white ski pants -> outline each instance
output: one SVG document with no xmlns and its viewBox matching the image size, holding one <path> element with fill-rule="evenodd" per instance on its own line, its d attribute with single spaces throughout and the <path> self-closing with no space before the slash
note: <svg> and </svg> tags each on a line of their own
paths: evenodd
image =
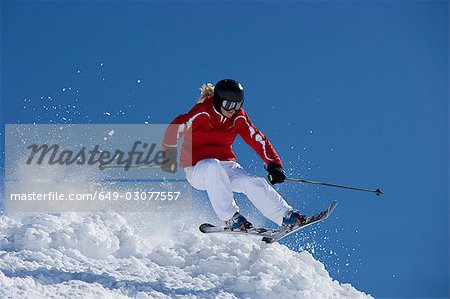
<svg viewBox="0 0 450 299">
<path fill-rule="evenodd" d="M 186 177 L 189 183 L 196 189 L 206 191 L 211 202 L 213 208 L 219 218 L 223 221 L 229 220 L 239 209 L 233 197 L 233 192 L 242 193 L 246 195 L 255 206 L 263 215 L 279 225 L 282 224 L 283 217 L 286 212 L 292 209 L 276 190 L 263 178 L 252 175 L 246 172 L 238 163 L 231 161 L 220 161 L 216 159 L 205 159 L 196 163 L 195 166 L 185 168 Z"/>
</svg>

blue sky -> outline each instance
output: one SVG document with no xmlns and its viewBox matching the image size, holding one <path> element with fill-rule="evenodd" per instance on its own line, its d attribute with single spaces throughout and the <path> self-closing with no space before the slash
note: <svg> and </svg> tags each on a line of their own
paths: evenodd
<svg viewBox="0 0 450 299">
<path fill-rule="evenodd" d="M 449 7 L 447 1 L 240 2 L 66 1 L 1 1 L 1 135 L 3 147 L 4 123 L 168 123 L 178 114 L 188 111 L 195 102 L 200 84 L 232 77 L 242 82 L 246 90 L 245 108 L 254 123 L 267 135 L 282 158 L 289 176 L 366 187 L 380 187 L 387 193 L 381 197 L 363 193 L 286 182 L 277 189 L 291 204 L 309 214 L 321 209 L 333 199 L 340 201 L 335 217 L 320 225 L 314 235 L 312 230 L 285 242 L 295 250 L 303 240 L 314 241 L 324 250 L 315 253 L 316 257 L 323 260 L 333 277 L 379 297 L 449 297 L 448 192 L 449 175 L 448 70 Z M 234 149 L 243 167 L 264 176 L 263 162 L 239 140 Z M 257 213 L 244 201 L 240 200 L 249 213 Z"/>
</svg>

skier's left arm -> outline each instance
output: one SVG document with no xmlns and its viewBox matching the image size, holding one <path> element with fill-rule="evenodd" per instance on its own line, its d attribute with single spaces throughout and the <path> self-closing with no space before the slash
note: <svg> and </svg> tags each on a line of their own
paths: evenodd
<svg viewBox="0 0 450 299">
<path fill-rule="evenodd" d="M 270 182 L 273 184 L 284 182 L 286 177 L 284 171 L 282 167 L 282 162 L 279 156 L 268 139 L 250 120 L 247 114 L 242 109 L 242 114 L 236 118 L 236 125 L 239 133 L 246 143 L 252 147 L 255 151 L 264 161 L 267 165 L 266 169 L 269 173 L 268 177 Z"/>
</svg>

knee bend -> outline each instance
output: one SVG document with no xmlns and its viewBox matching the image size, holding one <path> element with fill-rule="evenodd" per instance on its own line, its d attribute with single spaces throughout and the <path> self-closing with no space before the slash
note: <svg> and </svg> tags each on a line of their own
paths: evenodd
<svg viewBox="0 0 450 299">
<path fill-rule="evenodd" d="M 258 188 L 262 188 L 264 189 L 268 187 L 268 183 L 267 182 L 264 178 L 260 177 L 253 177 L 249 179 L 249 181 L 253 186 Z"/>
<path fill-rule="evenodd" d="M 266 192 L 270 189 L 270 186 L 264 178 L 260 177 L 248 177 L 244 180 L 243 180 L 241 184 L 242 192 L 248 196 L 256 193 L 261 195 L 262 194 Z"/>
</svg>

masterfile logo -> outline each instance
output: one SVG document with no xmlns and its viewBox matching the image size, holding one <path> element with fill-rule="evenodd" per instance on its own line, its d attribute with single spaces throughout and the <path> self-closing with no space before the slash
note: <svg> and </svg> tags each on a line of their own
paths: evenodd
<svg viewBox="0 0 450 299">
<path fill-rule="evenodd" d="M 182 169 L 173 174 L 161 171 L 160 167 L 168 161 L 162 149 L 162 140 L 168 125 L 39 125 L 32 124 L 28 125 L 6 125 L 6 153 L 5 208 L 10 211 L 37 212 L 116 211 L 147 211 L 158 212 L 191 209 L 192 189 L 186 180 Z"/>
</svg>

